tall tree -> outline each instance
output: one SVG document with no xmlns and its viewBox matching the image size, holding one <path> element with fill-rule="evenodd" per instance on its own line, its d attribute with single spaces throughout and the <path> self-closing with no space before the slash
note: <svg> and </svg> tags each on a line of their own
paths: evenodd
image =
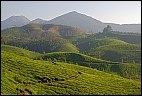
<svg viewBox="0 0 142 96">
<path fill-rule="evenodd" d="M 112 27 L 110 25 L 106 25 L 108 26 L 104 28 L 103 31 L 104 32 L 111 32 L 112 31 Z"/>
</svg>

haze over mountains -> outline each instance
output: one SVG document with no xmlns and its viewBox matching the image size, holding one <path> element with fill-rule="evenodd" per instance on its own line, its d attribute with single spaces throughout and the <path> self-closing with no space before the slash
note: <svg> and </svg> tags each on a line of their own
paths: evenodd
<svg viewBox="0 0 142 96">
<path fill-rule="evenodd" d="M 44 24 L 48 21 L 44 20 L 43 20 L 39 18 L 38 18 L 34 20 L 29 23 L 41 24 Z"/>
<path fill-rule="evenodd" d="M 13 16 L 3 21 L 1 21 L 1 30 L 8 28 L 14 27 L 17 26 L 15 27 L 20 27 L 29 23 L 46 24 L 52 24 L 65 25 L 79 28 L 89 32 L 94 33 L 102 32 L 104 27 L 105 27 L 109 24 L 111 27 L 112 25 L 113 30 L 117 31 L 128 32 L 136 32 L 141 33 L 141 24 L 121 24 L 123 25 L 111 23 L 107 22 L 109 23 L 104 23 L 91 17 L 84 14 L 79 13 L 75 11 L 73 11 L 68 13 L 67 13 L 57 17 L 53 19 L 48 21 L 40 19 L 41 18 L 34 19 L 36 20 L 31 21 L 24 16 Z"/>
<path fill-rule="evenodd" d="M 30 23 L 30 20 L 24 16 L 12 16 L 7 19 L 3 21 L 1 21 L 1 30 L 13 27 L 20 27 L 29 23 Z"/>
</svg>

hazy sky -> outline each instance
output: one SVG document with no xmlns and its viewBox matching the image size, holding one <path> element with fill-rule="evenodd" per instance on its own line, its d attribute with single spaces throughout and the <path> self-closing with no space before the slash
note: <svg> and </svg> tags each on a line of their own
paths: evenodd
<svg viewBox="0 0 142 96">
<path fill-rule="evenodd" d="M 1 21 L 6 19 L 11 16 L 15 15 L 16 16 L 23 15 L 27 17 L 28 19 L 32 20 L 38 18 L 40 18 L 46 20 L 50 20 L 56 17 L 72 11 L 77 11 L 77 12 L 85 14 L 103 22 L 108 23 L 128 24 L 133 23 L 141 23 L 141 1 L 1 1 Z"/>
</svg>

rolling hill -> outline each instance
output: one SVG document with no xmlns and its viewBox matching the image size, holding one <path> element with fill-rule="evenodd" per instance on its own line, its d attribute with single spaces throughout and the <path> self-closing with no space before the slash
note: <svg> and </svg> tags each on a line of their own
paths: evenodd
<svg viewBox="0 0 142 96">
<path fill-rule="evenodd" d="M 67 26 L 59 25 L 54 25 L 48 24 L 44 25 L 38 24 L 29 24 L 21 27 L 10 28 L 2 31 L 1 34 L 2 34 L 1 39 L 2 37 L 1 42 L 8 45 L 12 45 L 14 46 L 26 48 L 26 49 L 42 53 L 53 52 L 57 51 L 74 52 L 78 52 L 78 49 L 72 43 L 72 42 L 64 38 L 69 37 L 73 37 L 84 36 L 86 33 L 83 31 L 79 29 Z"/>
<path fill-rule="evenodd" d="M 1 50 L 13 53 L 17 55 L 18 55 L 30 58 L 34 59 L 35 58 L 41 55 L 40 53 L 35 52 L 24 49 L 17 47 L 13 46 L 5 45 L 2 44 L 1 46 Z"/>
<path fill-rule="evenodd" d="M 126 79 L 116 75 L 106 73 L 98 70 L 85 67 L 71 64 L 68 63 L 58 62 L 45 61 L 35 60 L 22 56 L 16 55 L 16 54 L 5 51 L 2 50 L 1 56 L 1 65 L 2 69 L 1 74 L 2 78 L 1 83 L 1 89 L 2 87 L 1 94 L 4 95 L 55 95 L 85 95 L 89 94 L 96 95 L 140 95 L 141 93 L 141 89 L 140 82 L 128 79 Z"/>
<path fill-rule="evenodd" d="M 70 52 L 51 52 L 53 53 L 49 53 L 41 55 L 38 57 L 36 58 L 39 59 L 46 60 L 50 59 L 51 60 L 55 60 L 65 62 L 80 63 L 91 63 L 89 62 L 96 63 L 108 63 L 108 61 L 103 60 L 91 57 L 83 54 Z"/>
<path fill-rule="evenodd" d="M 88 36 L 84 38 L 80 38 L 78 39 L 74 42 L 80 50 L 82 52 L 88 51 L 89 50 L 93 48 L 95 49 L 95 48 L 105 45 L 110 45 L 123 44 L 121 45 L 125 44 L 129 44 L 128 43 L 116 38 L 110 37 L 101 38 L 97 38 L 94 36 L 88 35 L 90 36 Z"/>
<path fill-rule="evenodd" d="M 93 56 L 95 57 L 104 59 L 109 61 L 118 62 L 132 62 L 130 63 L 134 62 L 141 63 L 141 45 L 135 44 L 126 44 L 124 45 L 118 44 L 116 45 L 106 45 L 102 46 L 92 49 L 87 52 L 88 55 Z"/>
<path fill-rule="evenodd" d="M 53 53 L 42 54 L 44 55 L 40 55 L 34 59 L 37 60 L 41 60 L 59 62 L 65 62 L 72 63 L 76 65 L 79 65 L 87 67 L 96 69 L 102 71 L 115 74 L 122 76 L 126 78 L 130 78 L 136 80 L 140 80 L 141 76 L 141 68 L 140 70 L 141 64 L 133 63 L 126 63 L 112 62 L 106 61 L 101 59 L 95 58 L 82 54 L 78 53 L 64 52 L 51 52 Z"/>
<path fill-rule="evenodd" d="M 117 38 L 128 43 L 137 44 L 141 44 L 141 33 L 138 33 L 126 32 L 113 31 L 109 32 L 104 32 L 95 34 L 89 37 L 92 38 L 101 38 L 110 37 Z"/>
</svg>

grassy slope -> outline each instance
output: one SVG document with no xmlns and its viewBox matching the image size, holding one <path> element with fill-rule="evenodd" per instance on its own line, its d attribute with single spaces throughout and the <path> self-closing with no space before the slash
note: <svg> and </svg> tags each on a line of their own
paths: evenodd
<svg viewBox="0 0 142 96">
<path fill-rule="evenodd" d="M 30 51 L 20 48 L 12 46 L 6 45 L 1 45 L 2 50 L 9 52 L 11 52 L 21 56 L 30 57 L 28 58 L 36 59 L 34 58 L 41 59 L 42 57 L 42 60 L 50 60 L 55 61 L 68 62 L 76 64 L 83 66 L 94 68 L 98 69 L 99 70 L 111 73 L 114 73 L 124 77 L 129 78 L 136 80 L 139 80 L 141 75 L 141 71 L 140 69 L 141 65 L 139 64 L 130 63 L 126 64 L 124 63 L 123 65 L 122 63 L 116 64 L 111 64 L 107 61 L 95 58 L 82 54 L 78 53 L 66 52 L 54 52 L 46 54 L 41 54 Z"/>
<path fill-rule="evenodd" d="M 49 53 L 41 55 L 36 59 L 41 59 L 42 58 L 44 60 L 49 60 L 47 59 L 62 61 L 63 62 L 67 62 L 65 61 L 70 62 L 79 63 L 81 62 L 84 63 L 82 62 L 86 63 L 84 62 L 90 63 L 88 62 L 92 63 L 90 62 L 95 63 L 107 63 L 108 61 L 100 59 L 99 59 L 89 56 L 79 53 L 69 52 L 51 52 L 53 53 Z"/>
<path fill-rule="evenodd" d="M 110 74 L 104 72 L 89 68 L 81 66 L 66 63 L 60 62 L 51 62 L 47 61 L 33 60 L 29 58 L 17 55 L 13 53 L 2 51 L 1 55 L 2 55 L 1 61 L 2 71 L 2 80 L 1 82 L 2 86 L 2 90 L 1 94 L 17 94 L 17 92 L 27 92 L 26 90 L 30 91 L 32 94 L 73 94 L 103 94 L 130 94 L 141 94 L 140 87 L 140 82 L 135 81 L 123 78 L 119 76 Z M 44 77 L 50 79 L 48 82 L 44 83 L 39 80 Z"/>
<path fill-rule="evenodd" d="M 51 60 L 65 62 L 70 62 L 75 64 L 77 63 L 79 65 L 88 67 L 95 68 L 99 70 L 111 73 L 114 73 L 124 77 L 134 79 L 136 80 L 141 78 L 141 68 L 140 70 L 141 65 L 140 64 L 128 63 L 129 64 L 125 63 L 120 63 L 116 62 L 112 63 L 107 61 L 95 58 L 82 54 L 78 53 L 77 53 L 61 52 L 54 52 L 50 53 L 41 55 L 40 56 L 36 58 L 39 60 L 39 59 L 42 60 Z"/>
<path fill-rule="evenodd" d="M 20 48 L 13 46 L 5 45 L 1 45 L 1 49 L 8 52 L 14 53 L 18 55 L 27 57 L 32 58 L 34 58 L 42 54 L 34 52 L 33 51 L 29 51 L 25 49 Z"/>
<path fill-rule="evenodd" d="M 105 38 L 96 39 L 95 37 L 91 37 L 87 36 L 89 37 L 79 39 L 77 40 L 78 44 L 77 46 L 80 50 L 81 51 L 83 52 L 89 50 L 93 48 L 95 48 L 105 45 L 110 45 L 123 44 L 121 45 L 125 44 L 129 44 L 128 43 L 118 39 L 109 37 Z"/>
<path fill-rule="evenodd" d="M 98 70 L 110 73 L 116 74 L 126 78 L 130 78 L 131 79 L 140 81 L 141 79 L 141 64 L 133 63 L 121 63 L 117 64 L 90 64 L 91 68 L 94 68 Z"/>
<path fill-rule="evenodd" d="M 141 44 L 141 34 L 134 33 L 124 32 L 112 31 L 110 32 L 104 32 L 95 34 L 90 36 L 91 38 L 95 38 L 93 37 L 97 38 L 101 38 L 110 37 L 117 38 L 126 42 L 133 44 Z"/>
<path fill-rule="evenodd" d="M 107 60 L 118 62 L 122 62 L 121 61 L 123 57 L 125 63 L 126 59 L 130 60 L 134 60 L 138 63 L 140 63 L 141 59 L 140 56 L 141 58 L 141 52 L 140 50 L 141 46 L 137 44 L 127 44 L 123 45 L 119 44 L 121 45 L 117 44 L 119 45 L 106 45 L 98 47 L 95 49 L 95 48 L 88 51 L 87 54 L 93 56 Z"/>
</svg>

